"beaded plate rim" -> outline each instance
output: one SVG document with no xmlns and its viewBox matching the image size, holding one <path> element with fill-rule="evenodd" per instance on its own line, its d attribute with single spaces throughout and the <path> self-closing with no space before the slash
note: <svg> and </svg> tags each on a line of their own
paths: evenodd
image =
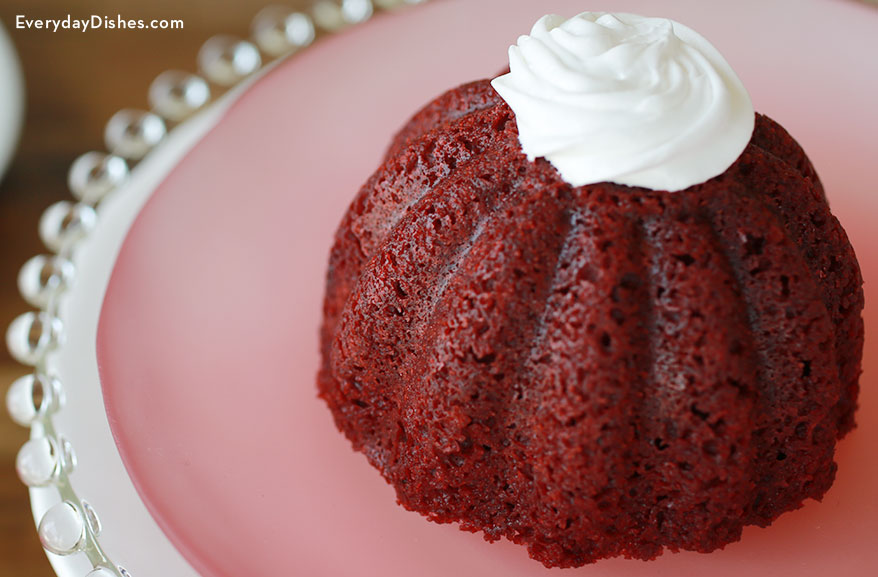
<svg viewBox="0 0 878 577">
<path fill-rule="evenodd" d="M 34 309 L 16 317 L 5 333 L 8 350 L 17 362 L 34 370 L 11 383 L 6 395 L 7 412 L 14 422 L 31 430 L 31 437 L 20 449 L 16 458 L 16 473 L 28 488 L 56 488 L 58 501 L 43 514 L 36 526 L 44 551 L 60 556 L 85 555 L 92 568 L 84 577 L 131 577 L 130 573 L 106 552 L 99 539 L 103 528 L 95 509 L 75 491 L 70 480 L 78 464 L 73 446 L 56 427 L 52 417 L 66 405 L 63 383 L 48 368 L 47 359 L 65 345 L 64 325 L 59 312 L 65 291 L 73 285 L 77 273 L 71 256 L 98 223 L 97 206 L 127 182 L 131 168 L 163 143 L 169 132 L 199 112 L 220 101 L 219 97 L 323 38 L 370 19 L 377 11 L 389 11 L 428 0 L 313 0 L 308 9 L 302 11 L 280 4 L 269 4 L 253 17 L 249 40 L 219 33 L 205 41 L 197 56 L 199 74 L 170 69 L 156 76 L 147 91 L 151 110 L 121 109 L 105 124 L 104 139 L 108 152 L 92 151 L 82 154 L 69 167 L 67 185 L 74 199 L 55 202 L 44 211 L 39 223 L 39 235 L 49 252 L 32 257 L 22 267 L 18 276 L 19 293 Z"/>
</svg>

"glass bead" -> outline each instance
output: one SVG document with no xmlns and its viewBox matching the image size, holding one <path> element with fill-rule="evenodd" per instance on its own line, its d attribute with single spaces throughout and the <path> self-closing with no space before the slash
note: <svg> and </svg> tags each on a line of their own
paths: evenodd
<svg viewBox="0 0 878 577">
<path fill-rule="evenodd" d="M 102 530 L 102 526 L 98 516 L 91 504 L 83 500 L 81 503 L 84 517 L 88 528 L 95 537 L 99 536 Z"/>
<path fill-rule="evenodd" d="M 41 543 L 46 550 L 59 555 L 67 555 L 75 552 L 81 548 L 84 541 L 85 529 L 83 517 L 75 505 L 67 501 L 62 501 L 49 509 L 44 515 L 39 523 L 38 532 Z"/>
<path fill-rule="evenodd" d="M 313 22 L 307 15 L 297 12 L 287 7 L 274 5 L 266 7 L 257 14 L 252 23 L 252 36 L 261 50 L 271 56 L 276 57 L 299 49 L 309 45 L 313 42 L 315 35 L 315 30 Z"/>
<path fill-rule="evenodd" d="M 165 71 L 155 78 L 149 89 L 149 102 L 156 113 L 173 122 L 179 122 L 187 118 L 207 104 L 211 97 L 210 89 L 207 82 L 202 78 L 196 75 L 181 71 Z"/>
<path fill-rule="evenodd" d="M 258 49 L 251 43 L 231 36 L 219 35 L 211 38 L 203 45 L 198 55 L 199 68 L 210 81 L 221 86 L 231 86 L 258 70 L 261 65 L 261 59 Z"/>
<path fill-rule="evenodd" d="M 142 110 L 124 109 L 113 115 L 105 127 L 104 137 L 107 148 L 114 154 L 132 160 L 140 160 L 153 148 L 163 140 L 166 134 L 165 122 L 156 114 Z"/>
<path fill-rule="evenodd" d="M 341 8 L 343 16 L 346 22 L 353 24 L 365 22 L 373 15 L 374 9 L 371 0 L 343 0 Z"/>
<path fill-rule="evenodd" d="M 14 382 L 7 391 L 6 400 L 7 410 L 13 421 L 23 426 L 30 426 L 38 419 L 49 413 L 57 410 L 64 399 L 60 383 L 56 378 L 31 374 L 21 377 Z"/>
<path fill-rule="evenodd" d="M 26 365 L 35 365 L 39 362 L 52 350 L 63 343 L 63 325 L 60 319 L 43 312 L 38 313 L 30 312 L 17 317 L 10 325 L 6 335 L 7 346 L 11 355 L 18 361 Z"/>
<path fill-rule="evenodd" d="M 39 255 L 28 260 L 19 272 L 18 281 L 18 288 L 24 299 L 30 304 L 39 308 L 45 308 L 53 297 L 61 293 L 71 286 L 74 278 L 75 268 L 71 261 L 62 257 L 50 255 Z"/>
<path fill-rule="evenodd" d="M 97 216 L 93 208 L 84 204 L 76 204 L 66 201 L 59 201 L 46 209 L 41 218 L 39 225 L 40 236 L 46 246 L 51 250 L 56 252 L 68 247 L 73 243 L 87 236 L 95 227 L 97 223 Z"/>
<path fill-rule="evenodd" d="M 59 453 L 55 441 L 46 437 L 30 440 L 22 446 L 17 455 L 16 462 L 16 471 L 21 481 L 29 487 L 39 487 L 48 485 L 55 480 L 60 469 L 59 464 Z"/>
<path fill-rule="evenodd" d="M 89 152 L 77 158 L 73 163 L 68 173 L 68 186 L 75 198 L 87 204 L 92 205 L 96 204 L 112 191 L 118 187 L 128 178 L 129 170 L 126 161 L 120 156 L 98 152 Z"/>
<path fill-rule="evenodd" d="M 340 30 L 347 24 L 341 6 L 332 0 L 319 0 L 312 5 L 312 13 L 314 21 L 322 30 L 329 32 Z"/>
<path fill-rule="evenodd" d="M 71 474 L 76 469 L 78 462 L 76 454 L 70 441 L 61 435 L 58 440 L 60 451 L 61 462 L 67 474 Z"/>
</svg>

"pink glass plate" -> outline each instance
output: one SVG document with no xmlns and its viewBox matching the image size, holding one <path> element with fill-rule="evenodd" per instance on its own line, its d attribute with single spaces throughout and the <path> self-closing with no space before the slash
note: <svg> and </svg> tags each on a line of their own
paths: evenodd
<svg viewBox="0 0 878 577">
<path fill-rule="evenodd" d="M 139 215 L 119 254 L 99 321 L 98 358 L 109 421 L 124 463 L 144 502 L 169 538 L 204 577 L 288 575 L 336 576 L 455 575 L 535 576 L 549 573 L 508 542 L 492 545 L 453 526 L 433 524 L 396 506 L 393 492 L 336 431 L 328 411 L 316 397 L 317 340 L 325 264 L 334 228 L 358 187 L 375 168 L 391 135 L 415 109 L 443 90 L 464 81 L 489 76 L 504 66 L 506 48 L 545 11 L 572 15 L 587 7 L 580 1 L 443 0 L 387 16 L 334 37 L 286 63 L 255 84 L 165 180 Z M 844 0 L 791 0 L 727 2 L 604 0 L 600 8 L 669 16 L 690 25 L 712 40 L 740 73 L 758 109 L 780 121 L 805 147 L 821 174 L 834 209 L 859 252 L 870 303 L 878 300 L 878 253 L 872 215 L 878 214 L 878 196 L 874 194 L 878 75 L 867 69 L 878 50 L 878 11 Z M 873 455 L 878 439 L 878 346 L 868 341 L 858 429 L 838 446 L 839 478 L 824 500 L 783 516 L 771 528 L 746 530 L 742 541 L 714 554 L 667 554 L 654 562 L 609 560 L 565 574 L 623 576 L 840 575 L 862 577 L 878 573 L 878 461 Z M 867 326 L 878 320 L 869 308 Z"/>
</svg>

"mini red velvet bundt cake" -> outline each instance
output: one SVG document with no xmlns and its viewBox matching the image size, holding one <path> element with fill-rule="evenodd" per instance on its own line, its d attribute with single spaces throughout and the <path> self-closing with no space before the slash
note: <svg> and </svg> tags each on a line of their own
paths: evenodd
<svg viewBox="0 0 878 577">
<path fill-rule="evenodd" d="M 809 498 L 820 499 L 835 478 L 834 443 L 853 427 L 863 340 L 861 275 L 846 234 L 830 212 L 820 182 L 802 149 L 777 123 L 758 114 L 749 145 L 725 173 L 677 193 L 605 183 L 571 187 L 545 159 L 529 160 L 521 149 L 515 115 L 486 80 L 451 89 L 424 108 L 399 133 L 380 168 L 362 188 L 341 223 L 331 255 L 325 304 L 319 389 L 341 430 L 395 488 L 401 504 L 438 522 L 458 522 L 462 528 L 526 545 L 532 557 L 549 566 L 575 566 L 612 556 L 652 559 L 665 548 L 708 552 L 738 539 L 745 524 L 765 525 Z"/>
</svg>

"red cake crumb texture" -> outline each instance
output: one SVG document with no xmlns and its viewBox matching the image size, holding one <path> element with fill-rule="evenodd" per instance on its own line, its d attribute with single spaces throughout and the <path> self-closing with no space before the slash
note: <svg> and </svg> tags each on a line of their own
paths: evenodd
<svg viewBox="0 0 878 577">
<path fill-rule="evenodd" d="M 861 274 L 844 230 L 830 212 L 820 182 L 801 148 L 778 124 L 760 114 L 748 148 L 723 175 L 674 194 L 607 183 L 572 188 L 546 160 L 529 161 L 521 151 L 514 114 L 485 80 L 449 91 L 424 108 L 399 133 L 380 168 L 361 189 L 338 229 L 328 271 L 319 389 L 341 430 L 395 488 L 400 504 L 437 522 L 453 522 L 492 541 L 504 537 L 527 547 L 532 557 L 548 566 L 573 567 L 616 555 L 651 560 L 665 549 L 707 552 L 739 539 L 744 525 L 767 525 L 808 498 L 820 499 L 833 482 L 835 441 L 853 428 L 863 343 Z"/>
</svg>

